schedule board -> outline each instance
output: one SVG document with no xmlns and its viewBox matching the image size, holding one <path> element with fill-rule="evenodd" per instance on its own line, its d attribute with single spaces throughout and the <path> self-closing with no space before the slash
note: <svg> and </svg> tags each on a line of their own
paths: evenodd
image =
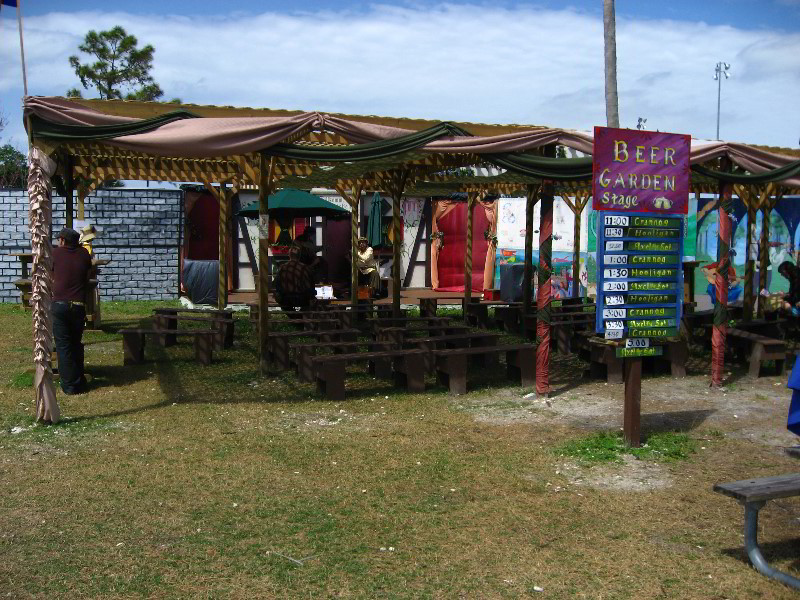
<svg viewBox="0 0 800 600">
<path fill-rule="evenodd" d="M 639 338 L 663 338 L 677 336 L 683 305 L 683 217 L 679 215 L 628 213 L 605 211 L 597 217 L 597 291 L 596 332 L 608 339 Z"/>
</svg>

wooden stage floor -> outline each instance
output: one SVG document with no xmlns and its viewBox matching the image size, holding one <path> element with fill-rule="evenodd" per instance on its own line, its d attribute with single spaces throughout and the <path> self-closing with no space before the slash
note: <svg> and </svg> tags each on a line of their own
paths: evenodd
<svg viewBox="0 0 800 600">
<path fill-rule="evenodd" d="M 447 304 L 460 305 L 464 294 L 456 292 L 437 292 L 429 288 L 409 288 L 401 290 L 401 304 L 418 305 L 420 298 L 436 298 L 439 304 Z M 237 291 L 229 293 L 228 300 L 229 304 L 244 304 L 255 303 L 258 299 L 255 291 Z M 376 301 L 377 304 L 391 304 L 392 300 L 390 296 Z M 334 304 L 349 304 L 350 300 L 336 300 Z M 271 295 L 269 300 L 274 301 Z M 477 294 L 480 292 L 473 292 Z"/>
</svg>

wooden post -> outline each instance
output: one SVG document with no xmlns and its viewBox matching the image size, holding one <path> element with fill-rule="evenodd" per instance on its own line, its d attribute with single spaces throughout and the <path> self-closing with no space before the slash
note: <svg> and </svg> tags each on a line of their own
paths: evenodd
<svg viewBox="0 0 800 600">
<path fill-rule="evenodd" d="M 623 437 L 626 445 L 630 447 L 640 447 L 641 384 L 642 358 L 624 358 L 624 404 Z"/>
<path fill-rule="evenodd" d="M 539 274 L 538 278 L 539 286 L 537 296 L 537 329 L 536 336 L 538 345 L 536 355 L 536 393 L 538 397 L 547 397 L 550 391 L 549 380 L 550 335 L 552 253 L 553 211 L 553 185 L 552 181 L 543 180 L 541 191 L 541 204 L 539 238 Z M 547 146 L 543 155 L 553 157 L 555 153 L 555 146 Z"/>
<path fill-rule="evenodd" d="M 74 202 L 73 198 L 75 185 L 74 183 L 73 160 L 72 155 L 67 155 L 65 162 L 65 226 L 69 228 L 73 228 Z"/>
<path fill-rule="evenodd" d="M 588 201 L 589 195 L 586 193 L 582 194 L 576 194 L 574 204 L 574 226 L 573 233 L 574 237 L 573 246 L 573 254 L 572 277 L 573 281 L 572 298 L 577 298 L 580 296 L 579 292 L 580 282 L 580 258 L 581 236 L 582 213 Z"/>
<path fill-rule="evenodd" d="M 357 253 L 359 225 L 360 200 L 364 182 L 363 180 L 357 180 L 352 182 L 341 181 L 337 182 L 336 189 L 348 203 L 351 209 L 351 305 L 354 307 L 358 305 L 358 280 Z"/>
<path fill-rule="evenodd" d="M 464 285 L 465 304 L 471 302 L 472 274 L 472 257 L 473 235 L 473 211 L 477 196 L 477 192 L 468 192 L 467 197 L 466 245 L 465 250 Z M 463 317 L 467 319 L 466 305 L 465 307 Z"/>
<path fill-rule="evenodd" d="M 227 306 L 228 278 L 228 264 L 227 253 L 229 229 L 228 224 L 228 197 L 225 183 L 220 183 L 220 187 L 217 196 L 219 211 L 218 238 L 218 293 L 217 295 L 218 307 L 221 311 Z"/>
<path fill-rule="evenodd" d="M 755 228 L 756 216 L 757 212 L 755 201 L 756 195 L 752 193 L 750 189 L 743 187 L 739 195 L 746 204 L 747 210 L 746 244 L 745 255 L 745 272 L 743 302 L 743 316 L 745 321 L 750 321 L 753 315 L 754 305 L 753 283 L 754 276 L 755 262 L 751 258 L 751 250 Z"/>
<path fill-rule="evenodd" d="M 532 274 L 533 270 L 532 259 L 533 227 L 533 219 L 534 207 L 537 200 L 540 186 L 533 184 L 526 185 L 526 210 L 525 257 L 523 279 L 523 313 L 527 314 L 531 312 L 532 304 Z"/>
<path fill-rule="evenodd" d="M 731 237 L 731 223 L 732 185 L 721 181 L 720 185 L 718 215 L 718 238 L 717 271 L 715 279 L 716 301 L 714 308 L 712 336 L 712 348 L 711 383 L 712 387 L 718 387 L 722 385 L 724 366 L 724 358 L 728 325 L 728 315 L 727 306 L 729 277 L 728 272 L 730 264 L 729 245 Z M 729 160 L 723 159 L 723 170 L 727 170 L 730 164 Z"/>
<path fill-rule="evenodd" d="M 274 184 L 273 177 L 274 157 L 268 159 L 263 153 L 259 153 L 259 276 L 258 297 L 259 305 L 259 320 L 258 324 L 260 371 L 262 375 L 267 375 L 269 371 L 268 339 L 269 335 L 269 307 L 268 303 L 269 285 L 269 233 L 267 212 L 268 206 L 268 198 L 271 193 Z"/>
<path fill-rule="evenodd" d="M 762 224 L 760 240 L 759 267 L 759 295 L 757 309 L 759 318 L 764 317 L 765 298 L 760 292 L 764 290 L 768 291 L 769 246 L 769 235 L 771 211 L 771 207 L 769 195 L 772 191 L 771 185 L 766 196 L 763 200 L 760 207 L 762 214 Z"/>
<path fill-rule="evenodd" d="M 410 174 L 409 169 L 398 169 L 387 173 L 386 187 L 392 198 L 393 230 L 393 259 L 392 272 L 393 280 L 392 307 L 393 317 L 400 318 L 400 303 L 401 279 L 400 275 L 401 263 L 402 226 L 401 221 L 400 204 L 403 193 Z"/>
</svg>

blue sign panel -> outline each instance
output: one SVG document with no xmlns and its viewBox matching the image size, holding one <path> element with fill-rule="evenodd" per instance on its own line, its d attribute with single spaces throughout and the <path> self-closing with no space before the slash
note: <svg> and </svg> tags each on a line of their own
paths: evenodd
<svg viewBox="0 0 800 600">
<path fill-rule="evenodd" d="M 597 216 L 597 289 L 596 332 L 608 339 L 639 338 L 661 338 L 677 336 L 683 305 L 683 216 L 621 213 L 607 211 Z"/>
</svg>

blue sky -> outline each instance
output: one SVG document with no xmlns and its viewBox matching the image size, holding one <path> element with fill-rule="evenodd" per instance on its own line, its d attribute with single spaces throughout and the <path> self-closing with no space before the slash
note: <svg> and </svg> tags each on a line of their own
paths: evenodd
<svg viewBox="0 0 800 600">
<path fill-rule="evenodd" d="M 169 98 L 177 96 L 188 102 L 485 122 L 538 124 L 581 129 L 604 124 L 602 0 L 568 2 L 355 2 L 343 0 L 243 1 L 79 1 L 23 0 L 29 91 L 32 95 L 60 95 L 78 83 L 67 61 L 89 29 L 107 29 L 119 24 L 156 49 L 153 74 Z M 621 125 L 634 128 L 639 117 L 645 117 L 649 128 L 688 133 L 707 140 L 715 136 L 717 83 L 712 78 L 716 61 L 731 62 L 732 77 L 722 87 L 721 138 L 787 147 L 800 145 L 800 0 L 668 1 L 616 0 Z M 0 142 L 25 147 L 20 107 L 22 91 L 15 11 L 3 8 L 0 39 L 0 112 L 10 123 L 0 135 Z"/>
</svg>

